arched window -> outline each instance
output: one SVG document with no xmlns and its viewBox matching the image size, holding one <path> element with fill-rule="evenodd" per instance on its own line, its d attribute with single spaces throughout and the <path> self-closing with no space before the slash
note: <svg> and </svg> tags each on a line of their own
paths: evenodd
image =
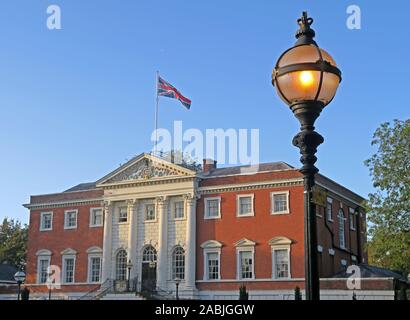
<svg viewBox="0 0 410 320">
<path fill-rule="evenodd" d="M 345 248 L 345 222 L 344 211 L 341 209 L 340 209 L 338 214 L 339 232 L 339 245 L 341 248 Z"/>
<path fill-rule="evenodd" d="M 173 250 L 172 257 L 172 278 L 174 279 L 178 278 L 180 279 L 184 279 L 185 275 L 185 251 L 182 247 L 178 246 Z"/>
<path fill-rule="evenodd" d="M 153 246 L 149 245 L 144 249 L 142 257 L 142 262 L 156 262 L 157 260 L 157 252 Z"/>
<path fill-rule="evenodd" d="M 126 280 L 127 260 L 127 255 L 126 251 L 122 249 L 122 250 L 119 251 L 116 256 L 116 280 Z"/>
</svg>

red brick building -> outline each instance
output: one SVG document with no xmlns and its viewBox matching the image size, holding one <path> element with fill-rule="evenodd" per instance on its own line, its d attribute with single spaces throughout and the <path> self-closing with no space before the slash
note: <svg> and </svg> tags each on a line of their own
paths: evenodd
<svg viewBox="0 0 410 320">
<path fill-rule="evenodd" d="M 298 170 L 282 162 L 268 163 L 250 167 L 217 168 L 214 161 L 205 161 L 201 172 L 146 154 L 142 154 L 94 183 L 81 184 L 65 192 L 31 197 L 30 203 L 25 205 L 30 211 L 27 275 L 32 292 L 47 292 L 46 282 L 50 271 L 46 268 L 53 266 L 54 280 L 61 283 L 61 288 L 53 290 L 54 294 L 78 297 L 100 286 L 120 291 L 131 284 L 135 290 L 174 291 L 176 278 L 181 279 L 180 294 L 187 297 L 210 298 L 236 297 L 240 284 L 245 284 L 252 295 L 291 295 L 296 286 L 304 288 L 304 242 L 303 179 Z M 322 202 L 317 208 L 318 244 L 320 274 L 322 278 L 328 278 L 352 264 L 367 261 L 364 250 L 366 225 L 364 208 L 360 207 L 363 199 L 353 192 L 322 175 L 317 175 L 317 187 L 321 190 Z"/>
</svg>

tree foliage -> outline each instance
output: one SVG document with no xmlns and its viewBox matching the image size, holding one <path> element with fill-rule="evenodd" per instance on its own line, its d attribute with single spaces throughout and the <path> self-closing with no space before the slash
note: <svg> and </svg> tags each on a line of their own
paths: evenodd
<svg viewBox="0 0 410 320">
<path fill-rule="evenodd" d="M 28 230 L 27 225 L 22 225 L 20 222 L 13 219 L 4 218 L 2 223 L 0 225 L 0 263 L 5 263 L 13 265 L 19 268 L 24 268 L 26 259 L 27 245 Z"/>
<path fill-rule="evenodd" d="M 384 123 L 375 131 L 371 145 L 377 146 L 377 152 L 364 163 L 369 169 L 376 192 L 369 194 L 368 207 L 369 233 L 370 238 L 369 245 L 369 262 L 385 267 L 402 271 L 406 274 L 410 272 L 410 119 L 404 121 L 396 120 L 392 123 Z"/>
</svg>

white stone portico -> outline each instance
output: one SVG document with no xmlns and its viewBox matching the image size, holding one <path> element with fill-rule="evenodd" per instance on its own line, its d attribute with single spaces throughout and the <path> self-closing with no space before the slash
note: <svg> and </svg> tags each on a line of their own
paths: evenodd
<svg viewBox="0 0 410 320">
<path fill-rule="evenodd" d="M 143 270 L 143 252 L 147 247 L 156 249 L 156 262 L 149 265 L 156 270 L 155 282 L 157 290 L 174 291 L 175 287 L 172 262 L 173 252 L 177 246 L 183 248 L 185 255 L 184 279 L 180 282 L 180 295 L 193 296 L 195 292 L 195 277 L 196 207 L 198 183 L 197 172 L 145 153 L 134 158 L 97 182 L 97 187 L 104 189 L 104 228 L 102 274 L 102 281 L 117 278 L 116 259 L 118 252 L 125 250 L 127 254 L 127 261 L 131 260 L 132 266 L 129 279 L 136 279 L 140 287 L 146 271 Z M 183 203 L 184 212 L 183 217 L 175 217 L 175 202 Z M 147 219 L 147 211 L 155 207 L 155 217 Z M 127 215 L 126 221 L 122 221 L 119 216 L 126 211 Z"/>
</svg>

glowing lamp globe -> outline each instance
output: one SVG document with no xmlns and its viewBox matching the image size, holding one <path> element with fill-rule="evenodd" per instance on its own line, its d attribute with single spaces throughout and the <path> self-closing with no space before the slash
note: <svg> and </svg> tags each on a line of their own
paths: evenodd
<svg viewBox="0 0 410 320">
<path fill-rule="evenodd" d="M 319 47 L 313 39 L 315 35 L 315 31 L 309 27 L 313 22 L 313 18 L 308 18 L 306 11 L 298 21 L 300 28 L 296 33 L 297 42 L 295 46 L 285 51 L 278 60 L 272 74 L 272 83 L 276 89 L 279 96 L 287 105 L 292 106 L 298 104 L 309 102 L 317 102 L 322 108 L 331 102 L 335 95 L 341 80 L 341 71 L 339 70 L 335 61 L 327 52 Z"/>
</svg>

